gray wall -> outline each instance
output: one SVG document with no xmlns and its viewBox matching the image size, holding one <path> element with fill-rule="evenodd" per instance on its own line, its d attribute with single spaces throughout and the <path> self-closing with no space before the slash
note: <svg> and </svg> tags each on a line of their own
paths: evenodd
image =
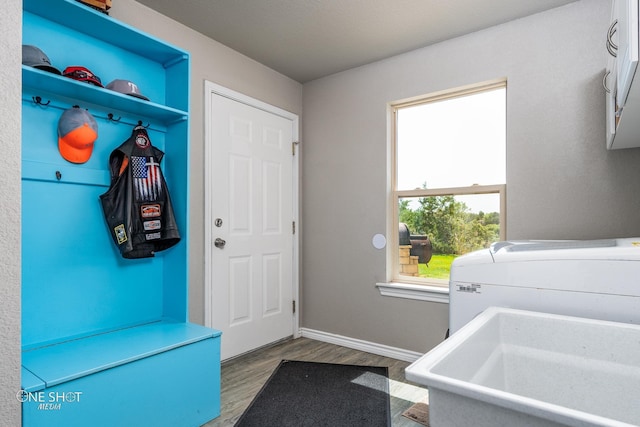
<svg viewBox="0 0 640 427">
<path fill-rule="evenodd" d="M 2 256 L 0 263 L 0 300 L 2 306 L 0 310 L 0 426 L 15 426 L 20 425 L 21 408 L 15 394 L 20 390 L 20 281 L 21 276 L 20 257 L 20 193 L 21 83 L 21 64 L 22 4 L 21 0 L 8 0 L 3 3 L 0 19 L 0 85 L 1 100 L 0 107 L 0 145 L 2 152 L 0 159 L 0 234 L 0 252 Z"/>
<path fill-rule="evenodd" d="M 304 227 L 302 277 L 303 327 L 417 351 L 427 351 L 441 340 L 447 325 L 447 305 L 379 296 L 375 283 L 386 279 L 385 253 L 372 248 L 371 237 L 386 230 L 387 151 L 388 147 L 387 104 L 394 101 L 502 77 L 507 77 L 507 238 L 593 238 L 640 235 L 640 199 L 637 188 L 640 183 L 640 149 L 612 152 L 605 151 L 604 94 L 601 83 L 607 57 L 604 42 L 610 15 L 610 1 L 584 0 L 562 7 L 305 84 L 304 88 L 303 165 L 303 223 Z"/>
<path fill-rule="evenodd" d="M 301 116 L 302 104 L 302 85 L 212 40 L 132 0 L 117 0 L 110 11 L 110 15 L 148 33 L 189 51 L 191 55 L 191 101 L 190 144 L 191 151 L 190 194 L 189 273 L 189 300 L 190 320 L 199 323 L 204 324 L 204 145 L 204 81 L 208 80 L 278 107 Z"/>
</svg>

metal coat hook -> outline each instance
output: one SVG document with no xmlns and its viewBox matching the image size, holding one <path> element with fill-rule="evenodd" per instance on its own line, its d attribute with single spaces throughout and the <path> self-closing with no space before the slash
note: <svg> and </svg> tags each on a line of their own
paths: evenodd
<svg viewBox="0 0 640 427">
<path fill-rule="evenodd" d="M 115 122 L 119 122 L 121 120 L 121 116 L 116 119 L 114 119 L 114 117 L 113 113 L 108 113 L 107 117 L 109 121 Z"/>
<path fill-rule="evenodd" d="M 147 126 L 143 125 L 141 120 L 138 120 L 136 127 L 133 129 L 137 129 L 142 128 L 147 129 L 150 125 L 150 123 L 147 123 Z"/>
<path fill-rule="evenodd" d="M 55 174 L 57 180 L 60 181 L 62 177 L 62 175 L 60 171 L 56 171 Z"/>
<path fill-rule="evenodd" d="M 39 105 L 45 106 L 49 105 L 51 101 L 49 100 L 45 103 L 42 102 L 42 98 L 39 96 L 36 96 L 32 97 L 33 102 Z"/>
</svg>

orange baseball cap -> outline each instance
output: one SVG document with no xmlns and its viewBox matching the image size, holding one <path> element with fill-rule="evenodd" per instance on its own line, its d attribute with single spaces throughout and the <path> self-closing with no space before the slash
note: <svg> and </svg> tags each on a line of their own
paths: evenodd
<svg viewBox="0 0 640 427">
<path fill-rule="evenodd" d="M 59 151 L 63 158 L 72 163 L 84 163 L 89 160 L 93 150 L 94 142 L 98 136 L 98 128 L 96 120 L 87 110 L 75 106 L 72 108 L 64 111 L 58 122 L 58 145 Z"/>
</svg>

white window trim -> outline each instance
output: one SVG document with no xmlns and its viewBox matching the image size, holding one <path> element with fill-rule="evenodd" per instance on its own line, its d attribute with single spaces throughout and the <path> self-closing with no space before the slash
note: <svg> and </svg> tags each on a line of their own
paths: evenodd
<svg viewBox="0 0 640 427">
<path fill-rule="evenodd" d="M 389 282 L 387 283 L 378 283 L 376 284 L 382 296 L 386 296 L 409 299 L 441 303 L 449 303 L 449 288 L 441 286 L 393 282 Z"/>
<path fill-rule="evenodd" d="M 440 283 L 431 283 L 422 280 L 418 283 L 409 283 L 410 278 L 403 282 L 401 275 L 398 280 L 389 281 L 376 284 L 382 296 L 386 296 L 417 300 L 444 303 L 449 303 L 449 289 L 445 280 Z M 500 197 L 500 218 L 501 224 L 500 239 L 505 241 L 506 231 L 506 184 L 477 186 L 459 188 L 443 189 L 399 191 L 397 195 L 403 197 L 416 197 L 425 196 L 425 192 L 429 193 L 426 197 L 440 195 L 481 194 L 498 193 Z M 398 261 L 398 255 L 392 250 L 387 250 L 387 271 L 394 274 Z M 390 240 L 396 238 L 390 244 L 397 248 L 397 226 L 394 231 L 389 229 L 389 233 L 395 233 Z M 429 279 L 433 282 L 439 281 L 436 279 Z M 394 224 L 398 222 L 396 218 Z"/>
<path fill-rule="evenodd" d="M 449 303 L 449 287 L 442 284 L 429 284 L 428 282 L 414 283 L 402 280 L 402 276 L 398 279 L 394 279 L 397 275 L 398 254 L 393 250 L 398 244 L 398 218 L 397 205 L 399 197 L 416 197 L 450 195 L 499 193 L 500 199 L 500 239 L 504 240 L 506 236 L 506 184 L 488 185 L 457 188 L 423 189 L 404 191 L 395 190 L 396 162 L 395 135 L 397 130 L 396 113 L 397 108 L 423 103 L 426 98 L 422 96 L 388 104 L 388 170 L 392 178 L 388 182 L 387 192 L 388 196 L 387 249 L 386 261 L 388 281 L 376 283 L 381 295 L 385 296 L 441 303 Z M 496 87 L 506 87 L 506 79 L 498 79 L 479 84 L 463 87 L 456 91 L 443 91 L 432 95 L 428 97 L 431 101 L 480 92 Z"/>
</svg>

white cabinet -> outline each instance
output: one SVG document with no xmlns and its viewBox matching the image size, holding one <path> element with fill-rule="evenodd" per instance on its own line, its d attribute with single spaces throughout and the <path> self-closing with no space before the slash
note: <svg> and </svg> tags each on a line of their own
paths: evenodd
<svg viewBox="0 0 640 427">
<path fill-rule="evenodd" d="M 611 149 L 616 149 L 640 147 L 640 83 L 634 82 L 639 56 L 638 0 L 613 0 L 611 24 L 607 34 L 607 49 L 610 55 L 603 82 L 606 90 L 606 148 Z"/>
<path fill-rule="evenodd" d="M 638 0 L 616 0 L 613 4 L 614 10 L 616 11 L 615 30 L 614 38 L 617 34 L 617 54 L 616 58 L 617 66 L 617 93 L 616 98 L 619 105 L 623 106 L 627 99 L 633 80 L 638 61 Z"/>
<path fill-rule="evenodd" d="M 606 91 L 606 145 L 608 149 L 612 146 L 615 135 L 618 120 L 616 96 L 616 75 L 617 71 L 615 58 L 611 57 L 608 62 L 605 75 L 603 79 L 603 84 Z"/>
</svg>

